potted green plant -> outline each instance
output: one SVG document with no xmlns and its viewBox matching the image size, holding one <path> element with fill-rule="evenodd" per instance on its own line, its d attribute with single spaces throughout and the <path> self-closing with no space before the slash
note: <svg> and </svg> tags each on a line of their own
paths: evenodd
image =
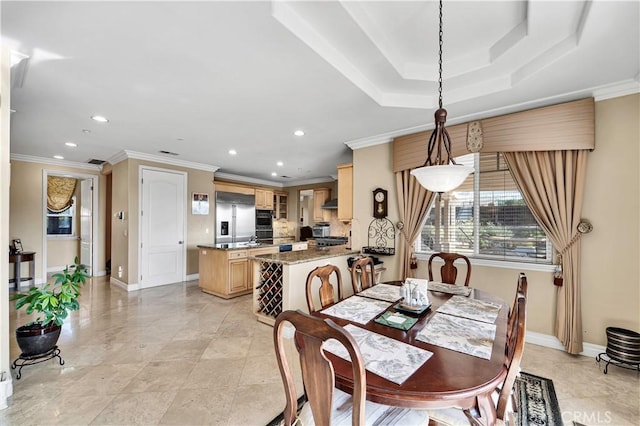
<svg viewBox="0 0 640 426">
<path fill-rule="evenodd" d="M 16 310 L 26 306 L 26 314 L 37 313 L 41 315 L 31 322 L 16 329 L 16 336 L 18 344 L 22 351 L 22 357 L 34 357 L 47 354 L 55 348 L 64 320 L 68 317 L 68 312 L 79 309 L 80 288 L 85 284 L 88 276 L 86 265 L 80 263 L 78 257 L 74 257 L 74 264 L 66 267 L 63 272 L 52 275 L 55 280 L 53 284 L 49 283 L 45 284 L 41 287 L 31 287 L 28 292 L 15 294 L 12 299 L 16 302 Z"/>
</svg>

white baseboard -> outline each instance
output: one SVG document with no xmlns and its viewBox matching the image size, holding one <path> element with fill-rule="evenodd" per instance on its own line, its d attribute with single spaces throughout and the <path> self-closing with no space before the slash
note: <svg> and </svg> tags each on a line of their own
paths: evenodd
<svg viewBox="0 0 640 426">
<path fill-rule="evenodd" d="M 67 266 L 68 265 L 64 265 L 60 266 L 55 266 L 47 267 L 47 273 L 56 272 L 62 272 Z"/>
<path fill-rule="evenodd" d="M 137 284 L 127 284 L 115 278 L 115 277 L 111 276 L 110 279 L 110 284 L 112 284 L 129 292 L 135 291 L 139 290 L 139 285 Z"/>
<path fill-rule="evenodd" d="M 557 337 L 540 333 L 529 331 L 527 330 L 525 339 L 526 343 L 529 343 L 554 349 L 565 351 L 564 347 Z M 578 355 L 589 357 L 594 357 L 600 353 L 605 352 L 605 348 L 604 346 L 588 343 L 583 343 L 583 351 Z"/>
<path fill-rule="evenodd" d="M 12 379 L 9 374 L 9 378 L 6 380 L 0 381 L 0 410 L 8 408 L 7 400 L 13 393 Z M 7 373 L 2 373 L 5 374 Z"/>
<path fill-rule="evenodd" d="M 94 272 L 93 276 L 103 276 L 107 275 L 106 270 L 102 270 L 100 271 Z"/>
<path fill-rule="evenodd" d="M 199 273 L 195 273 L 197 274 L 191 274 L 186 276 L 186 281 L 191 281 L 198 280 L 199 278 Z"/>
</svg>

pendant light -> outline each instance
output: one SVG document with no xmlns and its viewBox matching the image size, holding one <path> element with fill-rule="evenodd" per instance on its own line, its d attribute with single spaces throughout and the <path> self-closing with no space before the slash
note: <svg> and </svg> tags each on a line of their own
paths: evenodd
<svg viewBox="0 0 640 426">
<path fill-rule="evenodd" d="M 474 171 L 473 167 L 457 164 L 451 156 L 451 141 L 445 126 L 447 112 L 442 105 L 442 65 L 443 25 L 442 0 L 440 0 L 439 6 L 439 107 L 434 114 L 435 122 L 435 127 L 428 141 L 427 158 L 423 166 L 412 170 L 411 173 L 423 187 L 430 191 L 439 193 L 451 191 L 461 185 L 470 173 Z"/>
</svg>

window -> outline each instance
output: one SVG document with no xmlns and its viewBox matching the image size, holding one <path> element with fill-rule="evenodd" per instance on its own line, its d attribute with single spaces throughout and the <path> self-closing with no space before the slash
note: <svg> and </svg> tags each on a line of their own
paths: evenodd
<svg viewBox="0 0 640 426">
<path fill-rule="evenodd" d="M 456 190 L 436 196 L 430 208 L 420 237 L 416 243 L 416 252 L 444 251 L 461 253 L 471 257 L 486 259 L 550 264 L 552 260 L 552 248 L 548 239 L 529 210 L 509 171 L 501 153 L 476 153 L 455 158 L 458 163 L 473 165 L 476 171 Z"/>
<path fill-rule="evenodd" d="M 53 236 L 62 235 L 67 236 L 71 236 L 75 235 L 74 229 L 75 205 L 76 198 L 73 196 L 71 205 L 61 212 L 54 212 L 47 208 L 47 236 Z"/>
</svg>

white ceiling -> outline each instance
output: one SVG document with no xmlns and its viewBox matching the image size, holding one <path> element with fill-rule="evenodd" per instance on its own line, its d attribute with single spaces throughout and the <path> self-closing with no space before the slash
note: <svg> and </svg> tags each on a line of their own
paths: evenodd
<svg viewBox="0 0 640 426">
<path fill-rule="evenodd" d="M 14 72 L 21 79 L 12 91 L 11 154 L 49 158 L 57 154 L 75 162 L 122 159 L 123 151 L 131 155 L 219 167 L 219 172 L 287 185 L 324 180 L 336 173 L 336 164 L 351 162 L 351 149 L 431 127 L 437 98 L 438 2 L 431 1 L 347 2 L 6 2 L 0 2 L 2 43 L 29 57 Z M 590 1 L 444 1 L 444 104 L 453 123 L 591 96 L 602 98 L 640 91 L 640 2 Z M 89 119 L 94 114 L 105 115 L 111 122 L 102 125 Z M 297 128 L 306 131 L 304 138 L 292 135 Z M 67 141 L 76 142 L 77 149 L 64 146 Z M 160 154 L 161 149 L 180 155 Z M 230 148 L 239 153 L 230 157 Z"/>
</svg>

